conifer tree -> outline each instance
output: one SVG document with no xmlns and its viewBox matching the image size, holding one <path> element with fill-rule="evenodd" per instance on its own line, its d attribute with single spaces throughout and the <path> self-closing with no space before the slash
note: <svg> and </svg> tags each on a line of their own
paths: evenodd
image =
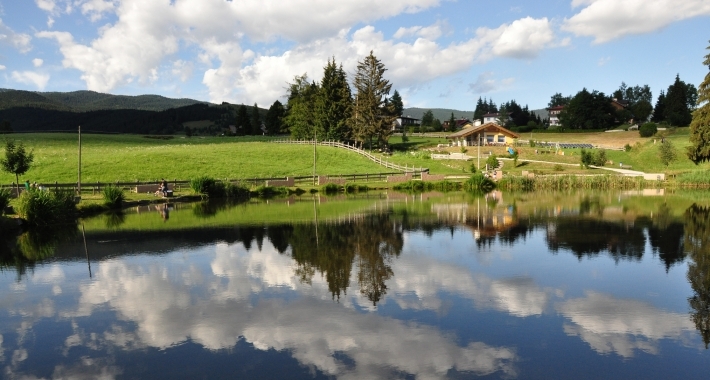
<svg viewBox="0 0 710 380">
<path fill-rule="evenodd" d="M 449 131 L 455 131 L 456 129 L 456 120 L 452 111 L 450 118 L 448 122 L 449 126 Z"/>
<path fill-rule="evenodd" d="M 473 120 L 479 120 L 483 123 L 483 116 L 487 113 L 486 111 L 487 107 L 487 103 L 482 100 L 480 96 L 477 101 L 473 116 Z"/>
<path fill-rule="evenodd" d="M 402 115 L 404 108 L 402 99 L 398 91 L 396 90 L 395 90 L 390 100 L 391 105 L 392 103 L 393 111 L 395 116 L 398 117 L 402 116 Z"/>
<path fill-rule="evenodd" d="M 248 134 L 251 129 L 251 124 L 247 109 L 245 105 L 241 105 L 237 112 L 236 122 L 237 134 L 240 135 Z"/>
<path fill-rule="evenodd" d="M 266 133 L 269 135 L 274 135 L 280 133 L 282 129 L 283 125 L 283 118 L 285 115 L 285 110 L 283 106 L 277 99 L 271 106 L 267 112 L 265 117 L 265 121 Z"/>
<path fill-rule="evenodd" d="M 678 75 L 677 75 L 675 80 L 666 93 L 664 120 L 670 124 L 676 126 L 687 126 L 692 121 L 691 109 L 689 106 L 688 94 L 692 94 L 685 82 L 681 81 Z"/>
<path fill-rule="evenodd" d="M 315 124 L 318 131 L 318 138 L 321 139 L 341 141 L 349 137 L 348 123 L 352 107 L 352 100 L 351 91 L 347 81 L 346 74 L 341 64 L 338 68 L 334 57 L 332 61 L 329 59 L 327 64 L 324 68 L 324 74 L 318 92 L 315 103 L 316 107 L 316 117 Z"/>
<path fill-rule="evenodd" d="M 650 121 L 658 123 L 663 121 L 665 116 L 665 99 L 666 101 L 665 91 L 661 90 L 654 108 L 652 117 Z"/>
<path fill-rule="evenodd" d="M 692 145 L 688 147 L 687 156 L 696 164 L 706 161 L 710 161 L 710 72 L 707 73 L 697 92 L 698 96 L 697 101 L 698 106 L 693 113 L 690 128 L 690 141 Z M 710 52 L 704 58 L 703 64 L 710 68 Z M 707 50 L 710 50 L 710 46 L 708 46 Z"/>
<path fill-rule="evenodd" d="M 379 144 L 386 145 L 393 131 L 392 125 L 395 119 L 391 104 L 385 104 L 392 85 L 383 77 L 386 69 L 383 63 L 375 57 L 372 51 L 363 61 L 358 63 L 354 81 L 354 86 L 356 94 L 353 116 L 353 134 L 356 139 L 362 142 L 377 138 Z"/>
<path fill-rule="evenodd" d="M 250 134 L 253 135 L 261 135 L 263 132 L 261 128 L 262 126 L 261 118 L 259 114 L 259 111 L 257 103 L 255 103 L 252 109 L 251 117 L 250 121 L 251 129 Z"/>
</svg>

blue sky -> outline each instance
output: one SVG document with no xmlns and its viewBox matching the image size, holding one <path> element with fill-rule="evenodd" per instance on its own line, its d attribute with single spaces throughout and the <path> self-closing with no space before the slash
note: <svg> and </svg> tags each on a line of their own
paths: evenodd
<svg viewBox="0 0 710 380">
<path fill-rule="evenodd" d="M 551 0 L 545 1 L 429 0 L 125 0 L 0 0 L 0 87 L 38 91 L 61 91 L 88 90 L 124 95 L 157 94 L 174 98 L 185 97 L 208 101 L 269 105 L 277 99 L 284 101 L 286 84 L 296 75 L 307 73 L 311 79 L 319 80 L 328 58 L 333 57 L 350 73 L 371 50 L 388 68 L 386 76 L 403 96 L 406 106 L 472 110 L 478 97 L 492 98 L 497 104 L 513 99 L 534 109 L 545 107 L 553 93 L 574 94 L 583 88 L 610 93 L 624 81 L 628 85 L 650 85 L 654 98 L 671 84 L 677 73 L 683 81 L 698 85 L 709 70 L 701 63 L 710 43 L 710 0 Z"/>
</svg>

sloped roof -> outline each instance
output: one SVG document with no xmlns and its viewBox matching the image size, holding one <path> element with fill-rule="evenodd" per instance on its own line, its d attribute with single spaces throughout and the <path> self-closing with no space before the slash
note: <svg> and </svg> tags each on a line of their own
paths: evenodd
<svg viewBox="0 0 710 380">
<path fill-rule="evenodd" d="M 477 127 L 471 127 L 465 128 L 460 131 L 451 134 L 445 137 L 450 138 L 459 138 L 484 131 L 489 128 L 495 128 L 504 134 L 509 136 L 513 138 L 519 138 L 520 136 L 516 133 L 509 130 L 495 123 L 486 123 L 482 125 Z"/>
</svg>

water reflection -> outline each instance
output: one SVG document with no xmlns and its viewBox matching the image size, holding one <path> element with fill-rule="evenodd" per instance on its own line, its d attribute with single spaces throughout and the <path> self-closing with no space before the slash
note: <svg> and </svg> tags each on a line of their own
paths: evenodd
<svg viewBox="0 0 710 380">
<path fill-rule="evenodd" d="M 533 377 L 554 367 L 559 377 L 575 377 L 575 361 L 597 361 L 614 372 L 661 378 L 670 374 L 644 364 L 649 354 L 660 367 L 677 368 L 681 359 L 689 377 L 698 377 L 710 335 L 708 235 L 710 208 L 693 204 L 684 214 L 662 199 L 649 205 L 615 204 L 603 195 L 549 202 L 499 194 L 495 200 L 460 198 L 375 203 L 347 212 L 328 213 L 335 202 L 278 205 L 248 204 L 239 207 L 207 204 L 173 208 L 164 224 L 153 209 L 147 216 L 129 213 L 103 216 L 87 230 L 87 243 L 92 259 L 93 278 L 89 279 L 80 261 L 84 248 L 81 240 L 32 240 L 28 235 L 5 245 L 14 256 L 33 263 L 50 256 L 55 259 L 36 266 L 30 276 L 0 282 L 6 289 L 0 296 L 0 358 L 5 376 L 60 376 L 146 377 L 148 362 L 164 375 L 186 376 L 156 363 L 168 356 L 173 364 L 208 355 L 218 369 L 227 363 L 250 362 L 261 371 L 293 360 L 292 377 L 384 378 L 403 377 L 439 378 L 472 376 Z M 235 216 L 292 212 L 312 211 L 312 221 L 234 223 Z M 209 228 L 192 226 L 193 218 L 212 222 Z M 676 276 L 688 257 L 687 279 Z M 561 366 L 556 368 L 559 350 L 568 353 Z M 253 355 L 281 355 L 252 361 Z M 214 377 L 235 375 L 225 369 Z M 62 355 L 46 355 L 43 346 Z"/>
<path fill-rule="evenodd" d="M 687 278 L 691 285 L 694 295 L 688 299 L 691 310 L 691 319 L 702 336 L 706 350 L 710 342 L 710 208 L 694 204 L 685 212 L 685 246 L 691 259 L 688 268 Z"/>
</svg>

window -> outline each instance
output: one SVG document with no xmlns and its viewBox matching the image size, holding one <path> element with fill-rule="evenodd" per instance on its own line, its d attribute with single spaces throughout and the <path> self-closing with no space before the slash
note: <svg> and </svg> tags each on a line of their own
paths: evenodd
<svg viewBox="0 0 710 380">
<path fill-rule="evenodd" d="M 505 136 L 503 135 L 498 135 L 498 143 L 505 143 Z"/>
<path fill-rule="evenodd" d="M 494 141 L 494 136 L 492 135 L 487 135 L 486 137 L 486 141 L 489 143 L 493 143 Z"/>
</svg>

